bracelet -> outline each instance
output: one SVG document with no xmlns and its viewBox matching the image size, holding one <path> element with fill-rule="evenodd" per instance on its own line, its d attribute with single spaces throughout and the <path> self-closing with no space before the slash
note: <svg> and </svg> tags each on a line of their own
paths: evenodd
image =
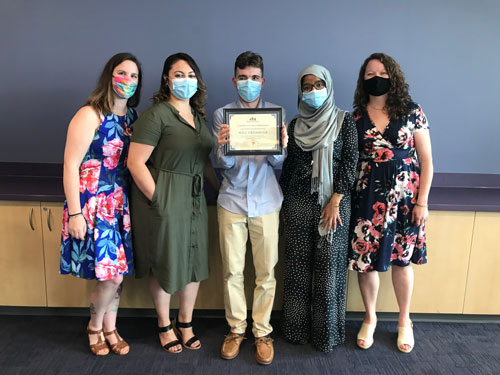
<svg viewBox="0 0 500 375">
<path fill-rule="evenodd" d="M 79 215 L 83 215 L 81 211 L 80 212 L 73 214 L 69 214 L 68 216 L 69 218 L 74 217 Z"/>
<path fill-rule="evenodd" d="M 425 207 L 423 208 L 427 207 L 427 205 L 423 205 L 418 203 L 415 203 L 415 205 L 421 207 Z"/>
</svg>

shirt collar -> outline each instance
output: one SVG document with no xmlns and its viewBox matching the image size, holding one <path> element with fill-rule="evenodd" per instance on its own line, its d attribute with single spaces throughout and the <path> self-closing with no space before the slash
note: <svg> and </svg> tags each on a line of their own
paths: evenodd
<svg viewBox="0 0 500 375">
<path fill-rule="evenodd" d="M 257 108 L 264 108 L 264 102 L 261 96 L 259 99 L 259 104 L 258 102 Z M 240 98 L 238 96 L 238 100 L 236 101 L 237 105 L 237 108 L 244 108 Z"/>
</svg>

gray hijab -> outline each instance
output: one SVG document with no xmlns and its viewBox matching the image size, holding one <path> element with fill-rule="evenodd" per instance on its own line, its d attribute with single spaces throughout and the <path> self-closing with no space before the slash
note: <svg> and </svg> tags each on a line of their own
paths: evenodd
<svg viewBox="0 0 500 375">
<path fill-rule="evenodd" d="M 311 187 L 311 193 L 318 192 L 318 202 L 323 209 L 329 201 L 333 193 L 333 144 L 340 132 L 346 111 L 341 110 L 335 105 L 333 85 L 331 76 L 328 70 L 322 66 L 318 65 L 310 65 L 302 70 L 299 74 L 298 79 L 299 113 L 296 117 L 295 130 L 295 143 L 304 151 L 313 151 L 313 157 Z M 325 82 L 328 96 L 323 105 L 317 109 L 312 108 L 302 101 L 302 91 L 301 82 L 303 77 L 310 74 L 314 75 Z"/>
</svg>

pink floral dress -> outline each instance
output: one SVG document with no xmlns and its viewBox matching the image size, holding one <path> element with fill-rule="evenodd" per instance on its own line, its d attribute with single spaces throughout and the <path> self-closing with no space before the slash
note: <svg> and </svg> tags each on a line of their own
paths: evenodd
<svg viewBox="0 0 500 375">
<path fill-rule="evenodd" d="M 130 177 L 126 164 L 131 132 L 131 126 L 137 118 L 136 110 L 129 108 L 127 114 L 123 116 L 113 115 L 101 116 L 102 121 L 84 158 L 80 167 L 80 201 L 83 215 L 87 223 L 87 233 L 84 240 L 74 239 L 68 235 L 68 210 L 67 203 L 64 204 L 61 247 L 60 270 L 61 274 L 72 274 L 77 277 L 88 279 L 109 280 L 123 274 L 133 273 L 133 260 L 128 191 Z"/>
<path fill-rule="evenodd" d="M 391 265 L 406 266 L 410 263 L 422 264 L 427 262 L 424 225 L 418 227 L 411 223 L 412 211 L 417 199 L 419 188 L 419 168 L 414 141 L 414 132 L 428 127 L 427 118 L 418 104 L 413 103 L 410 115 L 405 120 L 391 120 L 384 133 L 380 133 L 365 112 L 355 117 L 357 127 L 360 154 L 358 168 L 358 176 L 354 194 L 351 221 L 351 236 L 349 252 L 349 269 L 361 272 L 378 271 L 387 271 Z"/>
</svg>

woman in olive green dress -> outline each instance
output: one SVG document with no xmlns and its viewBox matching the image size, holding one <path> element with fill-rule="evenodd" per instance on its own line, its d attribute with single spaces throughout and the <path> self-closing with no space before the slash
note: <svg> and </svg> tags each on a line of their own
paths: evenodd
<svg viewBox="0 0 500 375">
<path fill-rule="evenodd" d="M 128 160 L 128 167 L 134 180 L 130 195 L 136 277 L 149 276 L 150 291 L 157 313 L 161 344 L 164 349 L 172 353 L 179 353 L 183 346 L 189 349 L 198 349 L 202 346 L 191 327 L 192 313 L 200 282 L 208 277 L 208 225 L 206 201 L 203 192 L 203 174 L 205 166 L 213 173 L 209 158 L 212 144 L 212 136 L 205 124 L 206 117 L 205 110 L 206 89 L 198 66 L 188 54 L 178 53 L 167 58 L 164 64 L 160 89 L 154 96 L 154 105 L 143 113 L 134 125 Z M 170 322 L 170 296 L 179 290 L 179 313 L 176 321 Z"/>
</svg>

